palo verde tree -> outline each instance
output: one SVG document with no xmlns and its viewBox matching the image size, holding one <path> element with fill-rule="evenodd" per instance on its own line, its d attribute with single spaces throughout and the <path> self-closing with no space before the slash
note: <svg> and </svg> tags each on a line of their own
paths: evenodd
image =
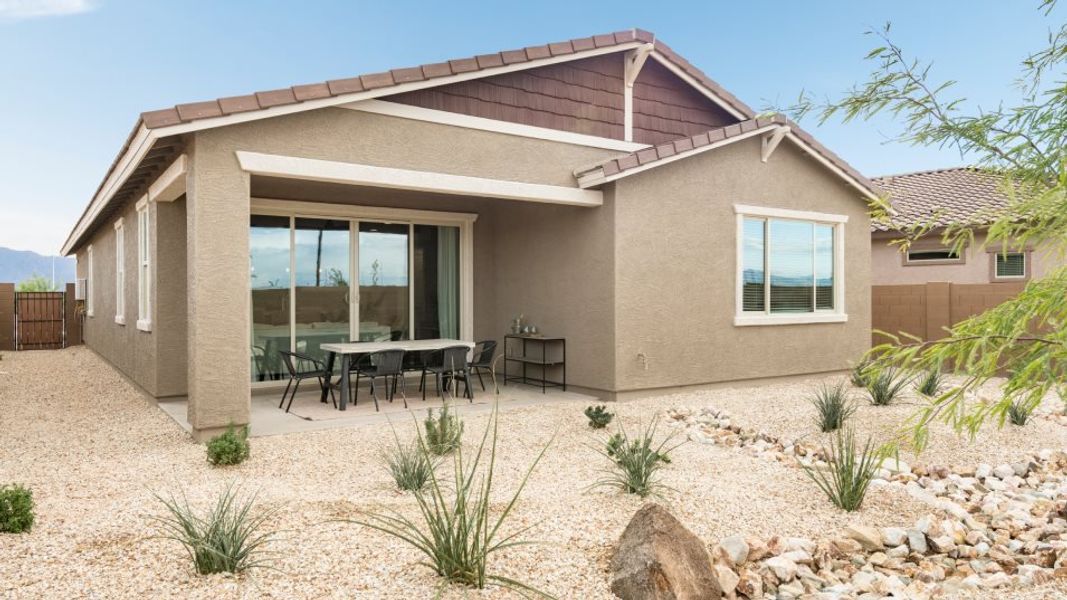
<svg viewBox="0 0 1067 600">
<path fill-rule="evenodd" d="M 837 118 L 845 122 L 887 115 L 900 124 L 896 142 L 955 149 L 979 168 L 998 177 L 1008 208 L 978 220 L 990 223 L 984 245 L 1001 252 L 1036 246 L 1062 257 L 1067 249 L 1067 176 L 1065 148 L 1067 132 L 1067 24 L 1053 24 L 1042 47 L 1022 60 L 1017 101 L 988 110 L 971 110 L 965 98 L 954 95 L 954 81 L 935 78 L 930 63 L 911 58 L 891 40 L 889 25 L 869 33 L 879 41 L 866 58 L 876 65 L 866 82 L 856 85 L 837 98 L 818 100 L 805 91 L 795 106 L 785 109 L 798 119 L 811 114 L 822 122 Z M 1067 266 L 1029 283 L 1020 295 L 949 328 L 944 339 L 925 341 L 902 333 L 870 351 L 871 371 L 899 368 L 918 371 L 950 365 L 964 377 L 962 384 L 938 394 L 915 417 L 912 441 L 920 448 L 926 443 L 930 423 L 940 419 L 973 434 L 989 417 L 1003 422 L 1014 402 L 1033 408 L 1052 390 L 1067 400 Z M 904 230 L 902 249 L 922 235 L 937 235 L 956 251 L 976 243 L 975 222 L 947 222 L 934 217 L 930 222 Z M 1001 397 L 990 403 L 972 401 L 979 387 L 999 375 L 1006 375 Z M 872 216 L 892 224 L 891 198 L 873 205 Z M 1052 19 L 1057 0 L 1045 0 L 1039 5 L 1045 19 Z"/>
</svg>

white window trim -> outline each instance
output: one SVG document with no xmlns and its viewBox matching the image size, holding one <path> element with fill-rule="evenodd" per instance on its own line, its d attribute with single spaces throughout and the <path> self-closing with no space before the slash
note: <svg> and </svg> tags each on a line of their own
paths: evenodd
<svg viewBox="0 0 1067 600">
<path fill-rule="evenodd" d="M 136 324 L 138 330 L 148 332 L 152 331 L 151 316 L 151 278 L 152 274 L 150 242 L 151 244 L 150 215 L 147 195 L 137 203 L 136 207 L 138 218 L 138 318 Z"/>
<path fill-rule="evenodd" d="M 757 326 L 847 322 L 848 316 L 845 310 L 844 229 L 849 217 L 845 215 L 735 204 L 736 224 L 735 236 L 736 240 L 735 307 L 734 326 Z M 744 230 L 744 221 L 746 217 L 783 220 L 792 220 L 832 225 L 834 238 L 834 309 L 801 314 L 793 313 L 770 313 L 769 301 L 765 307 L 765 312 L 760 313 L 743 311 Z M 765 237 L 765 245 L 771 241 Z"/>
<path fill-rule="evenodd" d="M 121 217 L 114 223 L 115 233 L 115 282 L 116 286 L 115 293 L 115 323 L 121 325 L 125 325 L 125 238 L 124 221 Z"/>
<path fill-rule="evenodd" d="M 93 298 L 94 284 L 93 245 L 89 244 L 86 250 L 86 271 L 87 275 L 86 280 L 86 298 L 85 302 L 86 314 L 89 317 L 94 317 L 94 307 Z"/>
</svg>

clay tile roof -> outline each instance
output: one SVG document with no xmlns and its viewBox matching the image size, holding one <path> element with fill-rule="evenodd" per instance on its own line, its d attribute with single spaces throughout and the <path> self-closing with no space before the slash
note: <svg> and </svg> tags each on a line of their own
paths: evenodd
<svg viewBox="0 0 1067 600">
<path fill-rule="evenodd" d="M 580 169 L 576 172 L 576 176 L 581 177 L 601 169 L 603 177 L 617 176 L 625 171 L 647 166 L 671 157 L 687 152 L 696 151 L 703 147 L 735 138 L 754 131 L 773 126 L 787 126 L 815 152 L 849 175 L 861 187 L 872 195 L 878 195 L 878 189 L 873 183 L 799 128 L 795 123 L 780 114 L 756 119 L 751 119 L 650 148 L 644 149 Z"/>
<path fill-rule="evenodd" d="M 996 173 L 972 167 L 959 167 L 880 177 L 873 180 L 886 194 L 894 212 L 889 223 L 874 223 L 871 228 L 878 231 L 892 231 L 927 225 L 938 227 L 954 223 L 981 225 L 991 223 L 1011 202 L 1001 187 L 1005 181 L 1002 176 Z"/>
</svg>

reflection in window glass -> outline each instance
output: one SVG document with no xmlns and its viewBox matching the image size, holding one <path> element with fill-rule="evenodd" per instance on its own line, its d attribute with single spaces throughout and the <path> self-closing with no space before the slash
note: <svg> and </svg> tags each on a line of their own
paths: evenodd
<svg viewBox="0 0 1067 600">
<path fill-rule="evenodd" d="M 833 275 L 834 245 L 833 226 L 818 223 L 815 227 L 815 268 L 816 310 L 832 310 L 834 306 L 834 286 Z"/>
<path fill-rule="evenodd" d="M 297 351 L 321 359 L 325 359 L 325 353 L 319 349 L 321 344 L 345 342 L 349 341 L 349 250 L 350 233 L 348 221 L 323 219 L 296 218 L 294 236 L 295 268 L 295 331 Z"/>
<path fill-rule="evenodd" d="M 771 220 L 768 225 L 770 244 L 769 256 L 770 304 L 770 312 L 812 312 L 814 300 L 813 285 L 814 280 L 813 257 L 814 253 L 813 224 L 808 222 Z"/>
<path fill-rule="evenodd" d="M 358 244 L 359 268 L 359 341 L 383 341 L 409 339 L 409 225 L 366 222 L 360 222 Z"/>
<path fill-rule="evenodd" d="M 743 286 L 742 294 L 743 298 L 743 311 L 765 311 L 765 220 L 746 218 L 743 225 L 743 264 L 742 268 Z"/>
<path fill-rule="evenodd" d="M 286 217 L 252 215 L 250 222 L 250 279 L 252 310 L 252 381 L 279 379 L 283 376 L 283 368 L 278 351 L 290 349 L 290 218 Z"/>
</svg>

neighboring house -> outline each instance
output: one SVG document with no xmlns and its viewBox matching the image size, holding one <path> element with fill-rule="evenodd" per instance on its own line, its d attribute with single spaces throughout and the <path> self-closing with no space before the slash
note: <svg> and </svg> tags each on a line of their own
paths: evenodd
<svg viewBox="0 0 1067 600">
<path fill-rule="evenodd" d="M 960 167 L 875 178 L 874 182 L 887 196 L 893 211 L 890 224 L 875 223 L 872 229 L 873 328 L 889 332 L 904 331 L 927 339 L 940 337 L 945 327 L 985 310 L 1017 294 L 1031 278 L 1041 277 L 1051 269 L 1063 265 L 1062 259 L 1039 248 L 985 247 L 986 228 L 1010 203 L 1002 187 L 1003 179 L 996 174 L 974 168 Z M 968 224 L 975 227 L 974 243 L 958 252 L 941 242 L 944 227 L 950 223 Z M 929 233 L 910 244 L 906 252 L 892 241 L 903 239 L 904 233 L 915 227 L 930 227 Z"/>
<path fill-rule="evenodd" d="M 189 420 L 198 438 L 249 418 L 250 391 L 273 386 L 276 350 L 292 347 L 314 354 L 324 340 L 446 337 L 499 340 L 519 313 L 547 334 L 567 337 L 568 383 L 609 398 L 666 388 L 842 369 L 867 347 L 870 325 L 870 223 L 865 202 L 876 195 L 867 179 L 782 117 L 763 119 L 648 32 L 636 30 L 145 112 L 63 249 L 78 256 L 78 276 L 87 279 L 86 343 L 154 396 L 189 395 Z"/>
</svg>

